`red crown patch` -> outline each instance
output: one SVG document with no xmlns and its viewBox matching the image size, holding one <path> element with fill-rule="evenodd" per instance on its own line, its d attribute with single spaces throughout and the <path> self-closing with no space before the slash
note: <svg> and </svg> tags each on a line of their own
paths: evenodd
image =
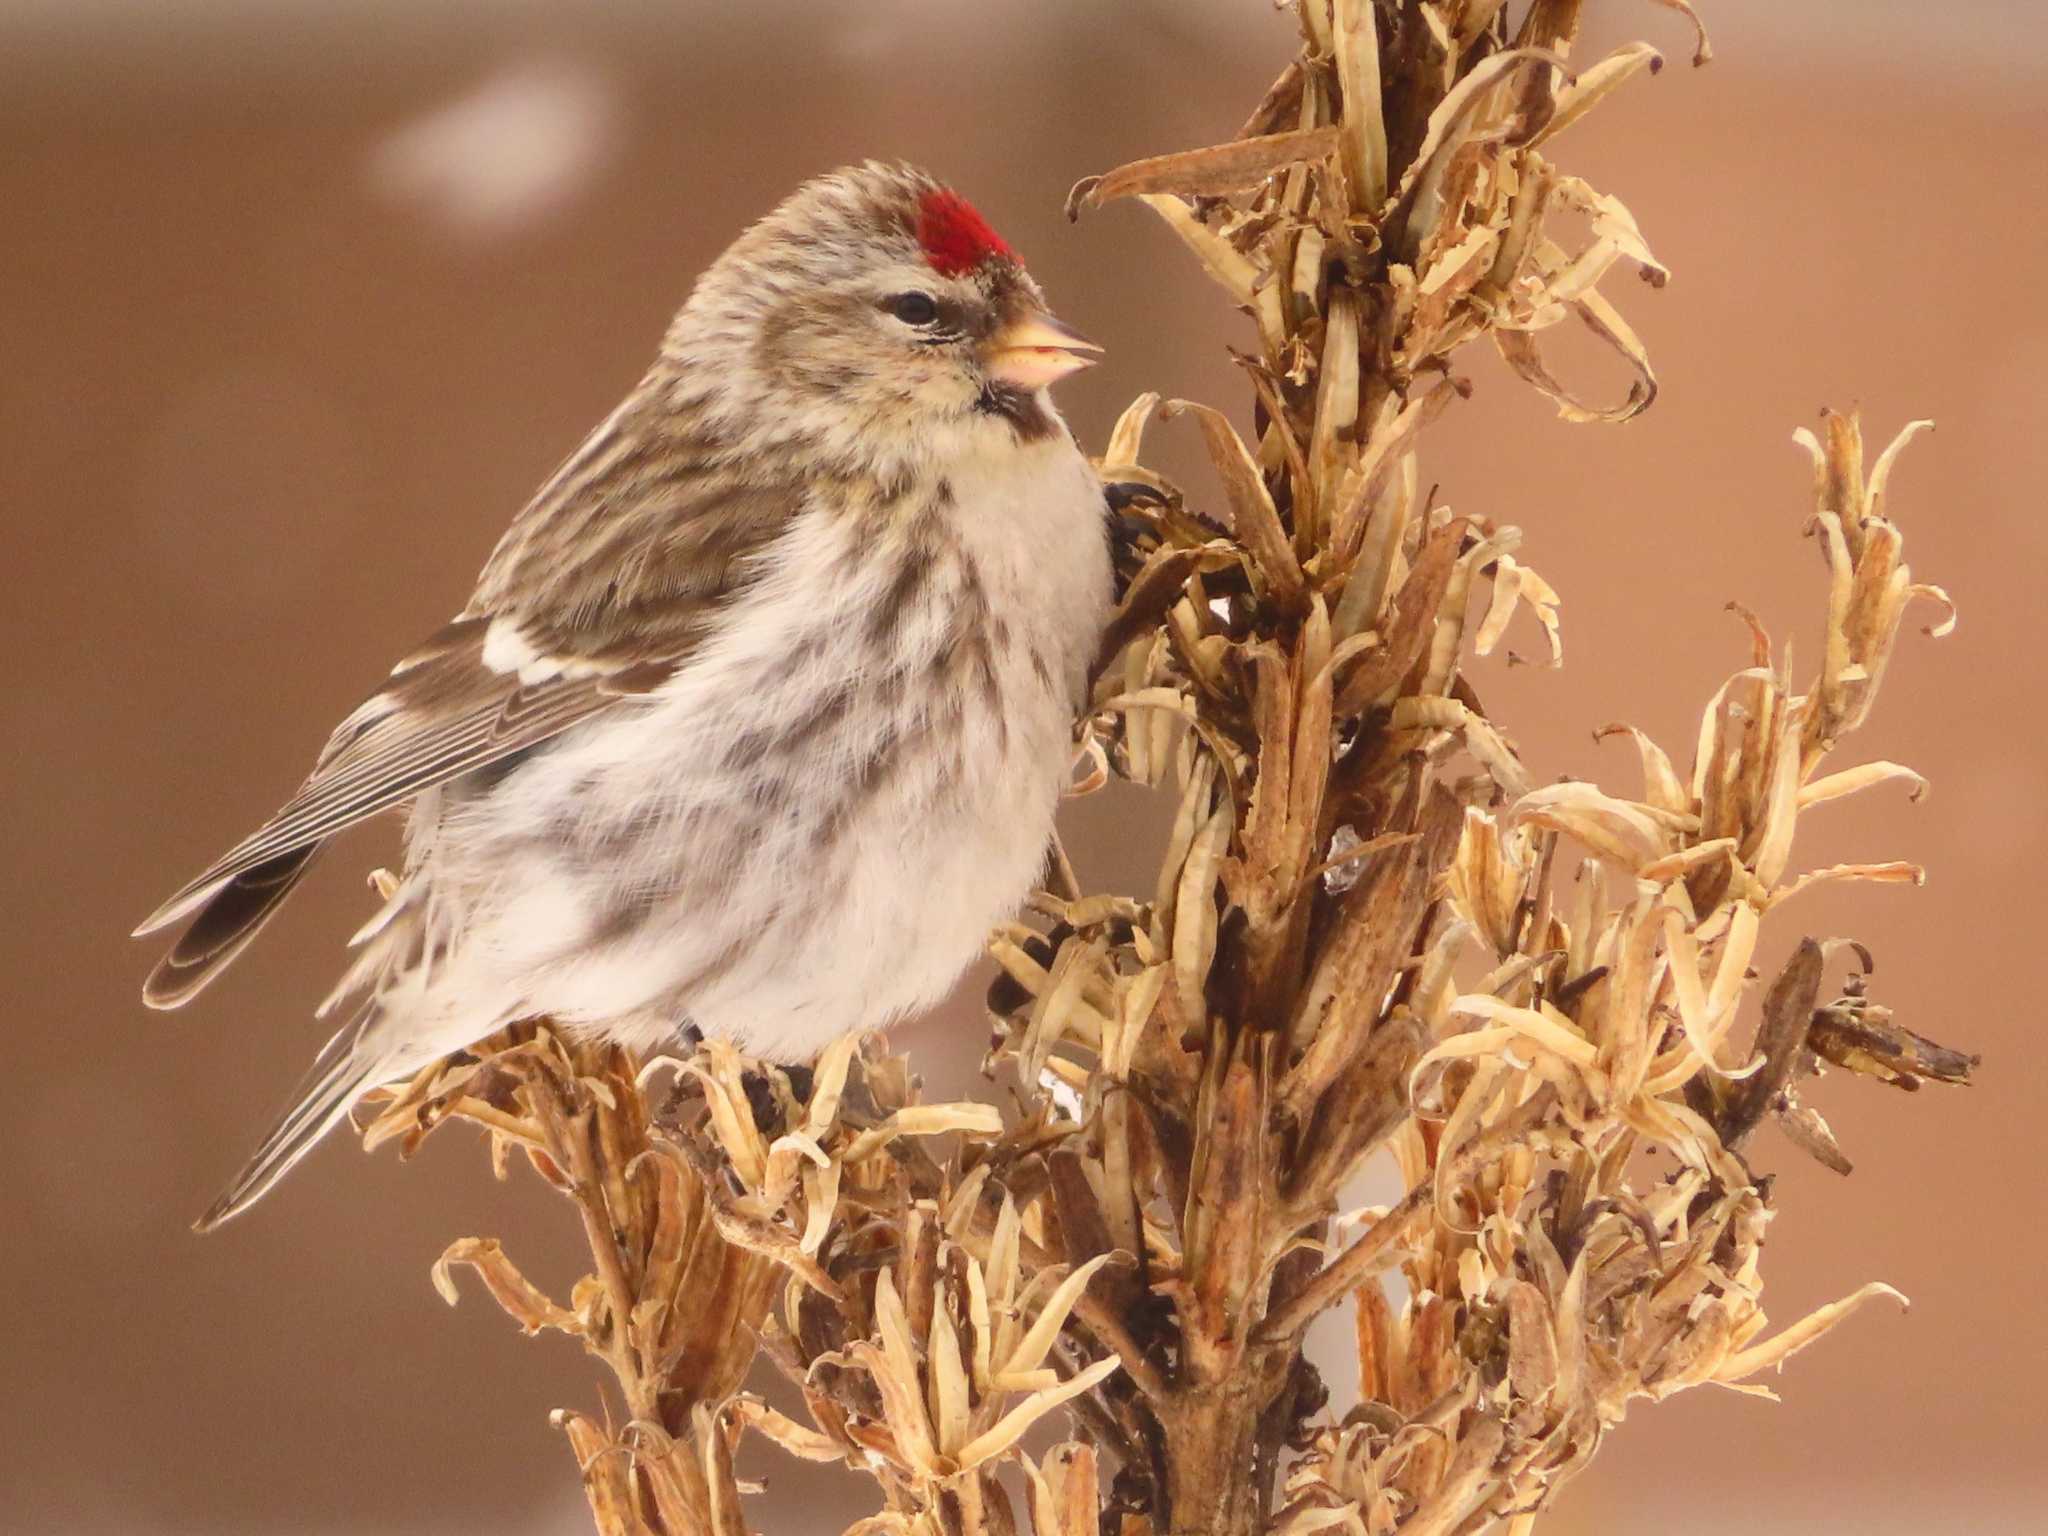
<svg viewBox="0 0 2048 1536">
<path fill-rule="evenodd" d="M 968 201 L 948 189 L 927 193 L 920 202 L 916 238 L 930 266 L 943 276 L 958 276 L 994 259 L 1017 260 L 1016 254 Z"/>
</svg>

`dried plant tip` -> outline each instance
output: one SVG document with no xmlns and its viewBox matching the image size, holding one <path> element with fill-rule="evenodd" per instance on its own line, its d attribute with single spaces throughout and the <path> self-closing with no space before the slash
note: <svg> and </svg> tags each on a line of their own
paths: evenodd
<svg viewBox="0 0 2048 1536">
<path fill-rule="evenodd" d="M 464 1238 L 450 1244 L 430 1270 L 433 1284 L 444 1301 L 453 1306 L 461 1299 L 451 1271 L 457 1264 L 473 1267 L 500 1306 L 529 1335 L 547 1327 L 581 1336 L 584 1327 L 576 1315 L 556 1304 L 525 1278 L 494 1239 Z"/>
<path fill-rule="evenodd" d="M 1765 1369 L 1781 1368 L 1785 1360 L 1818 1339 L 1868 1301 L 1881 1296 L 1898 1302 L 1903 1310 L 1911 1305 L 1906 1297 L 1891 1286 L 1872 1281 L 1842 1300 L 1823 1306 L 1767 1341 L 1730 1355 L 1721 1362 L 1713 1379 L 1725 1384 L 1734 1383 Z"/>
<path fill-rule="evenodd" d="M 1765 1066 L 1738 1087 L 1719 1128 L 1722 1142 L 1731 1149 L 1739 1146 L 1790 1081 L 1804 1051 L 1817 1000 L 1823 965 L 1823 950 L 1815 940 L 1806 937 L 1773 983 L 1764 1004 L 1764 1019 L 1755 1044 Z"/>
<path fill-rule="evenodd" d="M 1817 1055 L 1848 1070 L 1873 1077 L 1902 1089 L 1916 1089 L 1923 1081 L 1965 1085 L 1982 1058 L 1950 1049 L 1893 1023 L 1888 1012 L 1858 998 L 1841 1000 L 1816 1012 L 1806 1041 Z"/>
<path fill-rule="evenodd" d="M 1695 34 L 1695 43 L 1692 62 L 1695 67 L 1703 66 L 1712 60 L 1714 55 L 1708 35 L 1703 22 L 1690 0 L 1652 0 L 1655 4 L 1681 12 L 1692 24 Z"/>
<path fill-rule="evenodd" d="M 1239 139 L 1223 144 L 1142 159 L 1077 182 L 1067 198 L 1066 211 L 1069 220 L 1113 200 L 1144 194 L 1169 193 L 1184 197 L 1218 196 L 1256 186 L 1270 176 L 1294 165 L 1322 161 L 1337 151 L 1339 134 L 1335 128 L 1323 127 Z"/>
</svg>

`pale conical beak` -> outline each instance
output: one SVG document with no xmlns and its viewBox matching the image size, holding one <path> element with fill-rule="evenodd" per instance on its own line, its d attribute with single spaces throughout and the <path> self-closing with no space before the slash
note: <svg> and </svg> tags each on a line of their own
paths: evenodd
<svg viewBox="0 0 2048 1536">
<path fill-rule="evenodd" d="M 1102 350 L 1048 313 L 1034 310 L 1011 322 L 990 338 L 985 355 L 985 369 L 993 380 L 1018 389 L 1035 390 L 1094 363 Z"/>
</svg>

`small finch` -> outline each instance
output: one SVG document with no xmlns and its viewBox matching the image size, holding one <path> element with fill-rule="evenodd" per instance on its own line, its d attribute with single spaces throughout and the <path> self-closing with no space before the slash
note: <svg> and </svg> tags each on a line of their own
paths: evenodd
<svg viewBox="0 0 2048 1536">
<path fill-rule="evenodd" d="M 345 1014 L 291 1106 L 199 1226 L 213 1227 L 252 1204 L 347 1113 L 357 1096 L 529 1016 L 647 1050 L 692 1027 L 771 1060 L 806 1061 L 841 1033 L 884 1025 L 941 997 L 1040 872 L 1111 584 L 1103 490 L 1044 391 L 1099 351 L 1052 317 L 1016 255 L 963 198 L 917 170 L 871 163 L 811 181 L 733 244 L 698 281 L 645 377 L 537 492 L 496 546 L 467 605 L 336 729 L 302 787 L 269 821 L 168 900 L 137 932 L 186 926 L 144 987 L 150 1006 L 182 1006 L 224 969 L 272 916 L 331 837 L 380 811 L 410 805 L 402 876 L 352 944 L 361 953 L 319 1012 Z"/>
</svg>

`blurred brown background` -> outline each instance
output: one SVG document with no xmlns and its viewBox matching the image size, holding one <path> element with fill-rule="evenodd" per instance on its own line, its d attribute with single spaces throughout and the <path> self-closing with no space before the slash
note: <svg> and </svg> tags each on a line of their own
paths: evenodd
<svg viewBox="0 0 2048 1536">
<path fill-rule="evenodd" d="M 803 176 L 866 154 L 923 160 L 968 189 L 1110 360 L 1064 393 L 1085 442 L 1139 389 L 1242 403 L 1222 346 L 1245 331 L 1140 208 L 1063 223 L 1060 199 L 1079 174 L 1230 133 L 1292 45 L 1263 0 L 980 5 L 362 0 L 0 0 L 0 506 L 6 509 L 0 731 L 5 748 L 7 1106 L 0 1127 L 0 1529 L 24 1532 L 575 1532 L 585 1527 L 572 1466 L 545 1410 L 593 1401 L 597 1368 L 560 1340 L 523 1341 L 480 1295 L 446 1310 L 425 1273 L 447 1239 L 495 1232 L 551 1284 L 572 1273 L 568 1224 L 529 1180 L 496 1187 L 458 1134 L 407 1167 L 334 1140 L 252 1218 L 205 1242 L 185 1230 L 316 1048 L 311 1018 L 388 840 L 350 844 L 227 982 L 185 1015 L 146 1015 L 135 990 L 154 953 L 122 941 L 129 924 L 286 794 L 327 730 L 405 646 L 455 608 L 502 521 L 633 378 L 696 270 Z M 1528 558 L 1565 594 L 1567 669 L 1479 667 L 1476 681 L 1536 768 L 1636 784 L 1627 749 L 1592 745 L 1590 727 L 1628 718 L 1687 758 L 1698 707 L 1747 647 L 1723 602 L 1740 597 L 1813 657 L 1823 576 L 1802 528 L 1808 468 L 1786 438 L 1824 403 L 1859 404 L 1880 439 L 1915 415 L 1939 418 L 1893 482 L 1916 570 L 1956 593 L 1964 619 L 1952 640 L 1905 642 L 1878 718 L 1845 759 L 1900 758 L 1936 781 L 1924 804 L 1882 795 L 1817 813 L 1801 861 L 1910 857 L 1932 866 L 1930 888 L 1802 897 L 1778 926 L 1860 936 L 1879 953 L 1878 993 L 1918 1028 L 1988 1056 L 1980 1088 L 1904 1096 L 1836 1076 L 1817 1095 L 1859 1166 L 1845 1183 L 1773 1142 L 1760 1155 L 1783 1172 L 1768 1297 L 1780 1322 L 1877 1276 L 1914 1297 L 1911 1316 L 1873 1307 L 1787 1371 L 1782 1407 L 1706 1390 L 1639 1413 L 1559 1506 L 1551 1531 L 2036 1530 L 2045 1495 L 2040 1090 L 2032 975 L 2043 842 L 2039 377 L 2048 366 L 2039 172 L 2048 21 L 2022 2 L 1705 0 L 1721 60 L 1694 73 L 1682 22 L 1641 0 L 1595 0 L 1601 40 L 1647 35 L 1673 59 L 1561 144 L 1564 163 L 1626 199 L 1677 278 L 1665 293 L 1609 282 L 1655 355 L 1665 396 L 1625 429 L 1567 427 L 1487 356 L 1468 359 L 1479 395 L 1437 431 L 1427 464 L 1453 505 L 1528 528 Z M 755 1450 L 783 1532 L 839 1531 L 868 1490 Z M 1101 883 L 1141 878 L 1128 801 L 1075 812 L 1083 872 Z M 981 1042 L 967 1002 L 910 1034 L 934 1079 L 958 1082 Z"/>
</svg>

